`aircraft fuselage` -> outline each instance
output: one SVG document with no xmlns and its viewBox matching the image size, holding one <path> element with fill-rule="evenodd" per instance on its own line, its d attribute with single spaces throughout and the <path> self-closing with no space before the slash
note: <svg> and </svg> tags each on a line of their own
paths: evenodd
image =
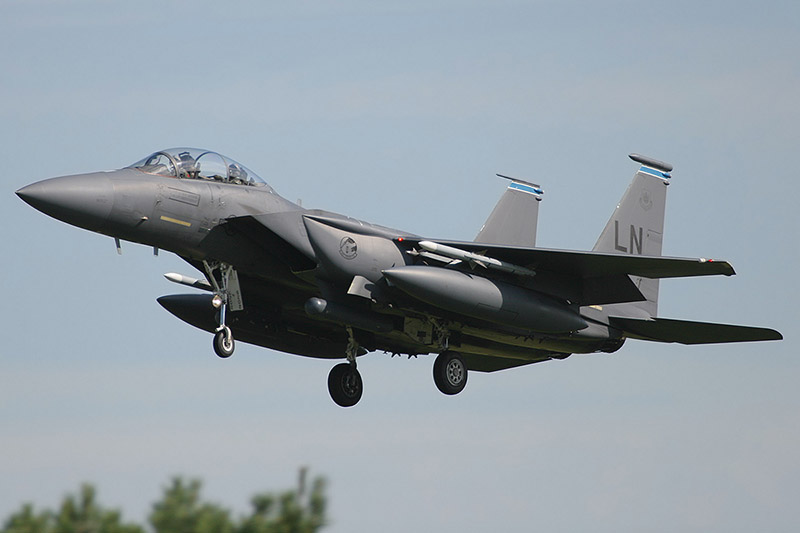
<svg viewBox="0 0 800 533">
<path fill-rule="evenodd" d="M 200 268 L 203 260 L 235 265 L 247 293 L 258 294 L 257 301 L 273 303 L 279 320 L 312 336 L 344 322 L 346 312 L 318 318 L 306 312 L 304 304 L 310 297 L 321 296 L 332 302 L 348 300 L 349 313 L 361 317 L 369 348 L 416 353 L 438 351 L 431 327 L 409 333 L 402 309 L 419 315 L 419 321 L 430 315 L 448 322 L 460 345 L 471 353 L 506 357 L 526 362 L 620 346 L 609 340 L 620 336 L 598 321 L 584 319 L 566 304 L 536 292 L 450 270 L 415 268 L 413 259 L 397 246 L 395 239 L 413 234 L 363 222 L 330 212 L 308 210 L 279 196 L 271 189 L 192 179 L 179 179 L 147 174 L 133 169 L 51 178 L 18 191 L 29 204 L 67 223 L 105 235 L 175 253 Z M 248 316 L 237 328 L 236 313 L 230 314 L 236 338 L 284 350 L 285 346 L 264 336 L 265 325 L 246 309 L 241 313 Z M 397 284 L 408 288 L 416 297 L 382 285 L 367 300 L 346 294 L 355 276 L 373 285 L 392 269 Z M 213 312 L 207 302 L 195 299 L 181 307 L 181 318 L 210 331 L 214 328 Z M 255 255 L 252 244 L 270 231 L 275 241 L 292 245 L 297 256 L 289 259 L 262 247 Z M 287 351 L 315 356 L 342 357 L 342 340 L 323 350 L 302 348 L 313 343 L 302 342 Z M 535 306 L 543 325 L 534 335 L 535 316 L 526 322 L 508 318 L 529 316 Z M 459 287 L 436 294 L 448 281 L 457 283 Z M 253 217 L 265 226 L 241 223 L 242 217 Z M 546 326 L 562 315 L 565 326 Z M 415 273 L 421 276 L 418 283 L 404 279 Z M 486 306 L 480 302 L 486 297 L 493 301 Z M 443 296 L 445 304 L 432 304 Z M 371 321 L 385 324 L 370 328 Z"/>
</svg>

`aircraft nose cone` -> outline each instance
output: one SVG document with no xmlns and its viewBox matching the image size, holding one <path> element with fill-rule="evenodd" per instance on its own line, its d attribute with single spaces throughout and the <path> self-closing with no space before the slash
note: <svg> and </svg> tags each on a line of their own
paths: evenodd
<svg viewBox="0 0 800 533">
<path fill-rule="evenodd" d="M 110 213 L 113 203 L 113 185 L 106 173 L 91 173 L 43 180 L 19 189 L 16 193 L 22 200 L 41 212 L 72 225 L 95 231 L 103 227 Z"/>
</svg>

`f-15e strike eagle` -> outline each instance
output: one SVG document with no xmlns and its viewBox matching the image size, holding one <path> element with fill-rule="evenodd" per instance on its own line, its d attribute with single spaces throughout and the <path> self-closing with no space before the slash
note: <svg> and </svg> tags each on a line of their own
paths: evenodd
<svg viewBox="0 0 800 533">
<path fill-rule="evenodd" d="M 641 165 L 591 252 L 535 248 L 538 208 L 543 192 L 539 186 L 514 177 L 473 242 L 434 240 L 325 211 L 306 209 L 283 198 L 247 167 L 215 152 L 188 148 L 161 150 L 121 170 L 52 178 L 23 187 L 16 195 L 38 210 L 67 223 L 120 240 L 135 242 L 176 253 L 205 276 L 201 280 L 169 272 L 167 279 L 205 292 L 160 297 L 158 303 L 180 319 L 213 334 L 213 349 L 223 358 L 233 355 L 236 340 L 302 356 L 347 360 L 331 369 L 327 382 L 331 398 L 342 407 L 354 406 L 364 390 L 356 358 L 374 350 L 410 355 L 438 353 L 433 365 L 433 380 L 440 391 L 451 396 L 464 390 L 469 371 L 491 372 L 581 353 L 617 351 L 628 338 L 689 344 L 779 340 L 782 334 L 770 329 L 657 318 L 659 278 L 735 274 L 732 266 L 721 260 L 661 257 L 666 194 L 672 165 L 634 154 L 629 157 Z"/>
</svg>

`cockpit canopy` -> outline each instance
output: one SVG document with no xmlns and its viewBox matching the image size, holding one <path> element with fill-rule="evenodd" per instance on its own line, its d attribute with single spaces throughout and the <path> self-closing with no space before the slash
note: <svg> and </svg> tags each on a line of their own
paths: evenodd
<svg viewBox="0 0 800 533">
<path fill-rule="evenodd" d="M 193 148 L 173 148 L 154 153 L 128 167 L 136 169 L 149 174 L 186 179 L 201 179 L 241 185 L 267 187 L 266 182 L 253 172 L 234 160 L 212 151 Z"/>
</svg>

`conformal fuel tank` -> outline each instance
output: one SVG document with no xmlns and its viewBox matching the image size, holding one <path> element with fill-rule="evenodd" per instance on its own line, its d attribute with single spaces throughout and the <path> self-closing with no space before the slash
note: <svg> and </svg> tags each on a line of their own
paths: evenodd
<svg viewBox="0 0 800 533">
<path fill-rule="evenodd" d="M 403 266 L 382 271 L 388 282 L 413 297 L 430 305 L 456 313 L 500 324 L 515 326 L 538 332 L 561 333 L 585 329 L 588 325 L 580 315 L 561 302 L 551 297 L 507 283 L 464 272 L 429 266 Z"/>
</svg>

